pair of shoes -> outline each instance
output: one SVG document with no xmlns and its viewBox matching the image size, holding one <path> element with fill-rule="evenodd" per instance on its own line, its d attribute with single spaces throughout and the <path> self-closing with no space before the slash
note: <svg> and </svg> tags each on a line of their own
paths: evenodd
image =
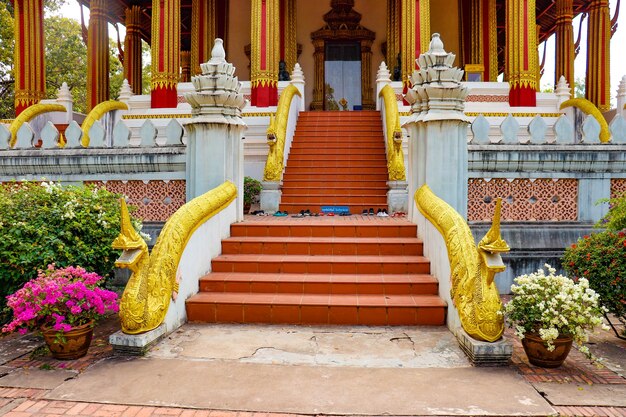
<svg viewBox="0 0 626 417">
<path fill-rule="evenodd" d="M 290 217 L 297 218 L 301 218 L 305 217 L 304 214 L 300 213 L 293 215 Z"/>
<path fill-rule="evenodd" d="M 253 215 L 260 216 L 264 216 L 265 214 L 266 213 L 262 210 L 256 210 L 251 213 Z"/>
<path fill-rule="evenodd" d="M 338 215 L 340 216 L 351 216 L 351 213 L 349 212 L 343 212 Z"/>
<path fill-rule="evenodd" d="M 335 216 L 335 214 L 331 212 L 332 213 L 328 213 L 327 216 L 331 217 Z"/>
<path fill-rule="evenodd" d="M 302 214 L 302 216 L 310 216 L 312 215 L 309 209 L 305 209 L 307 210 L 302 210 L 301 209 L 300 214 Z"/>
<path fill-rule="evenodd" d="M 363 208 L 362 215 L 374 215 L 375 213 L 374 214 L 374 209 L 372 208 L 368 209 L 370 210 L 364 209 Z"/>
<path fill-rule="evenodd" d="M 389 217 L 388 213 L 386 209 L 381 209 L 379 208 L 376 215 L 379 217 Z"/>
<path fill-rule="evenodd" d="M 404 217 L 407 215 L 403 212 L 396 212 L 392 214 L 392 217 Z"/>
<path fill-rule="evenodd" d="M 279 217 L 284 217 L 288 216 L 288 212 L 286 211 L 280 212 L 282 211 L 278 211 L 272 216 Z"/>
</svg>

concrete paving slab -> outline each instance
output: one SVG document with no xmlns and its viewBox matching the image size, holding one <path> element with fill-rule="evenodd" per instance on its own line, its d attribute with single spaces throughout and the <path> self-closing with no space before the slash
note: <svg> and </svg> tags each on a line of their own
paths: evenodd
<svg viewBox="0 0 626 417">
<path fill-rule="evenodd" d="M 1 378 L 0 379 L 0 386 L 4 387 L 23 388 L 50 389 L 54 389 L 66 381 L 75 377 L 79 373 L 76 371 L 54 369 L 56 370 L 43 370 L 31 368 L 20 368 Z"/>
<path fill-rule="evenodd" d="M 534 389 L 512 370 L 501 368 L 372 368 L 254 364 L 231 361 L 208 361 L 149 358 L 112 358 L 101 362 L 47 394 L 47 399 L 141 405 L 177 406 L 225 410 L 313 414 L 366 415 L 510 415 L 541 416 L 552 415 L 556 412 Z"/>
<path fill-rule="evenodd" d="M 4 338 L 0 344 L 0 365 L 4 365 L 9 362 L 15 359 L 33 351 L 44 344 L 43 339 L 39 336 L 32 333 L 21 336 L 17 336 Z"/>
<path fill-rule="evenodd" d="M 449 368 L 471 366 L 453 335 L 444 327 L 346 327 L 304 326 L 268 326 L 208 325 L 187 324 L 153 348 L 147 356 L 158 358 L 182 358 L 208 360 L 234 360 L 245 363 L 305 365 L 338 366 L 426 368 L 433 367 Z"/>
<path fill-rule="evenodd" d="M 553 405 L 560 406 L 601 406 L 626 407 L 626 385 L 608 384 L 595 384 L 591 385 L 583 384 L 534 383 L 535 389 L 544 395 L 547 400 Z"/>
</svg>

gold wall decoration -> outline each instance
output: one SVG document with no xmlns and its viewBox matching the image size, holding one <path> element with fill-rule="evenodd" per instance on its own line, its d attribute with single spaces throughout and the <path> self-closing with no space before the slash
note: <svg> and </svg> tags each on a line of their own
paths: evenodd
<svg viewBox="0 0 626 417">
<path fill-rule="evenodd" d="M 497 201 L 492 227 L 477 246 L 465 219 L 449 205 L 434 194 L 426 184 L 416 191 L 414 198 L 418 209 L 440 232 L 446 242 L 451 273 L 451 297 L 457 309 L 463 329 L 474 339 L 493 342 L 501 338 L 504 330 L 504 319 L 502 313 L 502 304 L 494 280 L 495 274 L 504 271 L 505 267 L 498 253 L 510 251 L 509 247 L 500 235 L 500 215 L 501 199 Z"/>
<path fill-rule="evenodd" d="M 384 100 L 386 122 L 387 148 L 387 155 L 388 177 L 390 181 L 406 181 L 406 172 L 404 162 L 404 154 L 402 148 L 402 132 L 400 123 L 400 119 L 397 102 L 394 90 L 390 85 L 385 85 L 379 94 Z"/>
<path fill-rule="evenodd" d="M 192 20 L 191 35 L 191 75 L 198 75 L 202 73 L 200 65 L 210 59 L 213 45 L 213 41 L 217 36 L 217 0 L 192 0 L 192 9 L 191 16 Z"/>
<path fill-rule="evenodd" d="M 610 98 L 610 55 L 611 21 L 609 7 L 609 0 L 591 0 L 589 6 L 589 11 L 587 47 L 587 58 L 585 86 L 585 98 L 591 102 L 603 113 L 611 109 Z"/>
<path fill-rule="evenodd" d="M 512 88 L 528 88 L 536 90 L 538 86 L 537 76 L 538 72 L 537 36 L 536 35 L 535 0 L 519 1 L 512 1 L 506 0 L 506 77 Z"/>
<path fill-rule="evenodd" d="M 152 24 L 151 61 L 152 70 L 151 85 L 151 89 L 163 88 L 165 89 L 176 88 L 179 79 L 180 57 L 180 0 L 152 0 Z M 160 24 L 164 21 L 164 25 Z"/>
<path fill-rule="evenodd" d="M 94 107 L 89 113 L 83 122 L 81 129 L 83 133 L 81 143 L 83 147 L 88 147 L 90 142 L 89 132 L 95 121 L 100 120 L 105 113 L 115 110 L 128 110 L 128 106 L 124 103 L 117 101 L 113 100 L 109 100 L 101 103 Z"/>
<path fill-rule="evenodd" d="M 555 86 L 560 78 L 563 75 L 570 86 L 570 91 L 573 97 L 575 84 L 574 73 L 574 66 L 575 52 L 573 28 L 573 0 L 556 0 L 556 52 L 555 75 Z"/>
<path fill-rule="evenodd" d="M 108 26 L 106 13 L 109 6 L 107 0 L 90 0 L 90 11 L 88 35 L 88 57 L 87 62 L 88 66 L 87 75 L 87 105 L 89 111 L 100 103 L 109 99 L 109 47 Z"/>
<path fill-rule="evenodd" d="M 263 180 L 270 182 L 278 182 L 281 180 L 284 166 L 284 150 L 289 116 L 291 104 L 295 95 L 301 97 L 300 91 L 294 85 L 290 84 L 282 93 L 279 100 L 275 117 L 270 116 L 270 125 L 267 130 L 267 142 L 269 146 L 269 150 L 265 167 Z"/>
<path fill-rule="evenodd" d="M 251 38 L 251 88 L 270 86 L 276 88 L 278 80 L 278 66 L 280 58 L 280 2 L 279 0 L 252 0 L 251 25 L 252 29 Z M 266 23 L 264 28 L 262 22 L 263 17 Z M 262 15 L 265 8 L 265 16 Z"/>
<path fill-rule="evenodd" d="M 173 214 L 163 228 L 150 255 L 147 245 L 132 227 L 124 199 L 121 200 L 122 209 L 121 232 L 112 244 L 113 248 L 123 250 L 122 254 L 116 262 L 117 267 L 130 269 L 132 274 L 121 298 L 119 315 L 123 332 L 127 334 L 138 334 L 147 332 L 156 328 L 163 322 L 173 295 L 178 292 L 177 271 L 180 259 L 189 240 L 197 228 L 231 204 L 237 196 L 236 186 L 230 182 L 226 182 L 218 187 L 188 202 Z"/>
</svg>

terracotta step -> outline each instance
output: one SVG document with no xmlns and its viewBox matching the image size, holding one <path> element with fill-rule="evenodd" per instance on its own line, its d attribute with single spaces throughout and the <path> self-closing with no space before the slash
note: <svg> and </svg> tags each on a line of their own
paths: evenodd
<svg viewBox="0 0 626 417">
<path fill-rule="evenodd" d="M 386 195 L 379 195 L 375 194 L 367 195 L 363 194 L 359 195 L 350 195 L 328 194 L 319 195 L 297 194 L 283 194 L 281 201 L 281 204 L 298 203 L 302 204 L 303 203 L 308 202 L 312 205 L 316 204 L 321 206 L 328 205 L 342 205 L 346 206 L 357 205 L 366 205 L 368 204 L 381 207 L 387 204 L 387 199 Z"/>
<path fill-rule="evenodd" d="M 279 293 L 308 294 L 382 294 L 386 295 L 397 294 L 412 294 L 437 295 L 438 289 L 438 282 L 433 276 L 424 274 L 403 275 L 393 274 L 380 275 L 362 274 L 339 274 L 335 275 L 323 274 L 279 274 L 223 273 L 214 272 L 202 277 L 199 283 L 201 292 L 208 292 Z"/>
<path fill-rule="evenodd" d="M 362 158 L 361 154 L 354 157 L 360 159 L 346 159 L 342 157 L 340 159 L 332 158 L 326 158 L 322 156 L 317 156 L 313 159 L 296 158 L 288 160 L 288 166 L 295 167 L 314 167 L 319 168 L 330 167 L 353 168 L 358 168 L 368 170 L 371 168 L 379 168 L 384 166 L 386 170 L 386 162 L 383 158 L 371 159 Z"/>
<path fill-rule="evenodd" d="M 309 172 L 312 170 L 301 167 L 304 173 L 292 172 L 293 170 L 286 171 L 283 176 L 283 183 L 290 181 L 324 182 L 329 181 L 340 183 L 344 181 L 356 181 L 354 180 L 365 182 L 381 182 L 386 183 L 388 179 L 387 167 L 379 168 L 380 173 L 376 173 L 366 172 L 357 174 L 341 173 L 317 173 Z"/>
<path fill-rule="evenodd" d="M 333 187 L 340 188 L 375 188 L 379 189 L 384 188 L 386 192 L 387 188 L 388 189 L 386 176 L 381 176 L 382 179 L 373 180 L 369 179 L 359 179 L 358 176 L 352 176 L 349 180 L 341 179 L 337 179 L 336 177 L 328 175 L 323 181 L 319 178 L 313 179 L 287 179 L 283 178 L 283 190 L 286 188 L 315 188 L 321 185 L 332 183 Z"/>
<path fill-rule="evenodd" d="M 383 222 L 382 219 L 370 223 L 359 221 L 355 223 L 340 222 L 334 223 L 327 221 L 330 219 L 320 219 L 312 218 L 298 219 L 289 217 L 281 218 L 264 219 L 258 222 L 246 222 L 231 224 L 231 237 L 239 236 L 262 237 L 266 236 L 283 237 L 342 237 L 407 238 L 415 238 L 417 234 L 417 226 L 407 221 L 392 220 L 396 221 Z"/>
<path fill-rule="evenodd" d="M 295 137 L 301 137 L 305 140 L 312 138 L 334 138 L 339 141 L 355 141 L 366 140 L 373 137 L 376 138 L 382 138 L 383 136 L 382 128 L 377 128 L 369 130 L 357 131 L 328 132 L 324 131 L 320 131 L 316 129 L 312 129 L 304 131 L 298 131 L 296 127 Z"/>
<path fill-rule="evenodd" d="M 308 187 L 293 186 L 283 185 L 282 190 L 283 196 L 290 195 L 304 195 L 309 196 L 332 195 L 356 196 L 363 195 L 371 195 L 379 192 L 384 193 L 388 190 L 388 186 L 376 187 L 339 187 L 332 185 L 324 187 L 319 187 L 319 183 L 317 187 L 310 186 Z"/>
<path fill-rule="evenodd" d="M 385 163 L 386 163 L 386 156 L 384 151 L 378 150 L 379 151 L 370 153 L 366 152 L 352 152 L 350 151 L 342 153 L 334 152 L 323 149 L 315 151 L 311 150 L 290 155 L 288 162 L 297 161 L 308 161 L 312 160 L 314 161 L 322 159 L 328 161 L 353 161 L 357 160 L 362 161 L 376 161 L 379 165 Z"/>
<path fill-rule="evenodd" d="M 348 123 L 344 122 L 338 123 L 339 122 L 319 123 L 302 123 L 298 122 L 296 128 L 296 134 L 303 132 L 319 132 L 331 134 L 350 132 L 358 133 L 365 132 L 369 132 L 375 129 L 379 135 L 382 131 L 382 122 L 374 123 L 364 123 L 360 122 Z"/>
<path fill-rule="evenodd" d="M 212 272 L 239 272 L 264 273 L 339 274 L 428 274 L 430 270 L 429 260 L 422 256 L 387 256 L 365 255 L 361 256 L 355 255 L 338 256 L 326 255 L 313 256 L 299 255 L 270 255 L 246 254 L 234 255 L 224 254 L 212 259 Z"/>
<path fill-rule="evenodd" d="M 188 320 L 208 322 L 299 324 L 348 324 L 371 325 L 443 325 L 445 321 L 445 304 L 439 297 L 432 295 L 340 295 L 248 293 L 210 293 L 204 292 L 195 295 L 188 299 L 186 304 Z"/>
<path fill-rule="evenodd" d="M 332 152 L 351 151 L 358 149 L 368 152 L 385 152 L 385 145 L 383 141 L 378 142 L 358 143 L 353 142 L 349 143 L 337 142 L 330 142 L 312 141 L 308 142 L 298 141 L 293 143 L 290 149 L 290 154 L 310 152 L 312 150 L 318 151 L 318 152 L 327 150 Z"/>
<path fill-rule="evenodd" d="M 290 213 L 298 213 L 302 210 L 309 210 L 313 213 L 319 213 L 322 211 L 322 207 L 327 206 L 348 206 L 352 216 L 357 216 L 361 217 L 362 210 L 369 210 L 369 208 L 373 208 L 376 213 L 378 208 L 384 209 L 388 209 L 386 202 L 384 205 L 375 203 L 371 204 L 367 203 L 357 204 L 344 204 L 340 201 L 334 202 L 331 204 L 312 204 L 306 201 L 300 203 L 296 202 L 292 203 L 281 203 L 279 207 L 280 211 L 287 211 Z"/>
<path fill-rule="evenodd" d="M 339 237 L 270 237 L 239 236 L 228 238 L 222 241 L 222 254 L 256 254 L 287 255 L 332 255 L 336 256 L 345 255 L 368 255 L 419 256 L 423 255 L 423 242 L 416 238 L 379 238 Z"/>
</svg>

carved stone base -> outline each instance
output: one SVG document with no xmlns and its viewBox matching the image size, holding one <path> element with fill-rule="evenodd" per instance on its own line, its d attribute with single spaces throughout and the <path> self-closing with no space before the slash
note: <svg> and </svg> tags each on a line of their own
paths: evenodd
<svg viewBox="0 0 626 417">
<path fill-rule="evenodd" d="M 387 184 L 389 188 L 387 195 L 387 201 L 388 209 L 389 213 L 399 212 L 408 213 L 408 183 L 405 181 L 388 181 Z"/>
<path fill-rule="evenodd" d="M 162 323 L 159 327 L 149 332 L 136 335 L 132 335 L 126 334 L 121 331 L 116 332 L 109 337 L 109 342 L 113 347 L 114 351 L 124 354 L 142 356 L 163 337 L 166 335 L 166 325 Z"/>
<path fill-rule="evenodd" d="M 492 343 L 476 340 L 471 337 L 460 327 L 456 332 L 457 339 L 461 348 L 466 354 L 474 366 L 508 366 L 512 354 L 512 344 L 504 337 L 498 341 Z"/>
<path fill-rule="evenodd" d="M 279 210 L 279 206 L 281 199 L 282 194 L 281 187 L 280 183 L 276 182 L 262 182 L 262 186 L 263 188 L 260 194 L 260 209 L 267 213 L 274 213 Z"/>
</svg>

